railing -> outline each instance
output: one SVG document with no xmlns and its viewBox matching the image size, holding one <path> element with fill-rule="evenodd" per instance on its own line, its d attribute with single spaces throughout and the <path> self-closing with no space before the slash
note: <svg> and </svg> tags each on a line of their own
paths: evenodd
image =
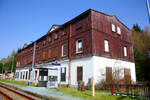
<svg viewBox="0 0 150 100">
<path fill-rule="evenodd" d="M 150 82 L 141 83 L 131 84 L 121 84 L 117 83 L 119 84 L 113 84 L 115 83 L 111 82 L 110 85 L 111 94 L 114 95 L 129 96 L 134 98 L 135 97 L 142 98 L 148 100 L 150 100 Z"/>
</svg>

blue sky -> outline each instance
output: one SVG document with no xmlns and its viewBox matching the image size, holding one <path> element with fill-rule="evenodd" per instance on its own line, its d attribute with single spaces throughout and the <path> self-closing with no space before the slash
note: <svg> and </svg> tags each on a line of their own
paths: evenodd
<svg viewBox="0 0 150 100">
<path fill-rule="evenodd" d="M 2 57 L 7 57 L 12 51 L 13 50 L 17 50 L 17 48 L 22 47 L 24 43 L 30 43 L 43 35 L 48 31 L 52 24 L 62 24 L 71 19 L 90 8 L 109 14 L 114 14 L 126 25 L 130 28 L 132 28 L 133 24 L 138 23 L 141 27 L 143 30 L 146 25 L 149 25 L 149 23 L 146 4 L 146 0 L 0 0 L 0 59 L 4 58 Z"/>
</svg>

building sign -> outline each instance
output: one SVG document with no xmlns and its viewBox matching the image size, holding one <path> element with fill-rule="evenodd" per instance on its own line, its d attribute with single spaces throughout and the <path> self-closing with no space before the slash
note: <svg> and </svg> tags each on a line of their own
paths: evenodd
<svg viewBox="0 0 150 100">
<path fill-rule="evenodd" d="M 61 64 L 57 62 L 53 62 L 52 65 L 57 66 L 61 66 Z"/>
<path fill-rule="evenodd" d="M 32 71 L 32 68 L 29 68 L 29 71 Z"/>
</svg>

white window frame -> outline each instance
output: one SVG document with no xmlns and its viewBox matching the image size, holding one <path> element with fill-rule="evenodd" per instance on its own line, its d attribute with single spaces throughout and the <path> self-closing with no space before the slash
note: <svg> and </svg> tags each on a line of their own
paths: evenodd
<svg viewBox="0 0 150 100">
<path fill-rule="evenodd" d="M 124 46 L 124 55 L 126 58 L 127 54 L 127 46 Z"/>
<path fill-rule="evenodd" d="M 83 52 L 83 40 L 81 39 L 78 39 L 76 42 L 76 53 L 82 53 Z M 79 41 L 81 40 L 82 46 L 82 50 L 80 52 L 79 49 Z"/>
<path fill-rule="evenodd" d="M 104 40 L 104 50 L 105 52 L 109 52 L 109 41 L 108 40 Z"/>
<path fill-rule="evenodd" d="M 112 32 L 116 32 L 115 25 L 113 24 L 111 24 L 112 30 Z"/>
<path fill-rule="evenodd" d="M 64 46 L 67 44 L 63 44 L 62 47 L 62 57 L 67 56 L 65 55 L 64 54 Z"/>
<path fill-rule="evenodd" d="M 121 30 L 119 26 L 117 26 L 117 33 L 120 34 L 121 34 Z"/>
</svg>

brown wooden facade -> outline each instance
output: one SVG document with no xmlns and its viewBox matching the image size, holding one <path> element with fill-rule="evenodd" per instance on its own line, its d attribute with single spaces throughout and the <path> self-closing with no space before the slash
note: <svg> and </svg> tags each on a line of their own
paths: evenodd
<svg viewBox="0 0 150 100">
<path fill-rule="evenodd" d="M 112 15 L 109 15 L 90 9 L 71 20 L 67 22 L 62 25 L 57 29 L 51 32 L 50 31 L 45 35 L 37 40 L 36 41 L 36 51 L 35 62 L 36 64 L 44 62 L 49 61 L 49 62 L 57 60 L 57 61 L 67 59 L 70 57 L 72 59 L 76 59 L 81 57 L 90 56 L 99 56 L 117 59 L 126 60 L 124 61 L 134 62 L 133 50 L 132 43 L 132 35 L 130 29 L 129 29 L 122 23 L 118 20 L 116 16 Z M 18 52 L 17 64 L 17 68 L 21 68 L 32 64 L 33 54 L 34 43 L 32 43 Z M 76 53 L 76 40 L 81 39 L 83 43 L 82 42 L 83 49 L 81 53 Z M 119 26 L 121 31 L 121 34 L 117 34 L 116 32 L 112 32 L 111 25 L 114 24 L 115 26 Z M 104 49 L 104 40 L 108 40 L 109 42 L 109 52 L 105 52 Z M 66 55 L 62 57 L 62 45 L 66 44 Z M 127 55 L 125 58 L 123 49 L 125 45 L 127 48 Z"/>
</svg>

